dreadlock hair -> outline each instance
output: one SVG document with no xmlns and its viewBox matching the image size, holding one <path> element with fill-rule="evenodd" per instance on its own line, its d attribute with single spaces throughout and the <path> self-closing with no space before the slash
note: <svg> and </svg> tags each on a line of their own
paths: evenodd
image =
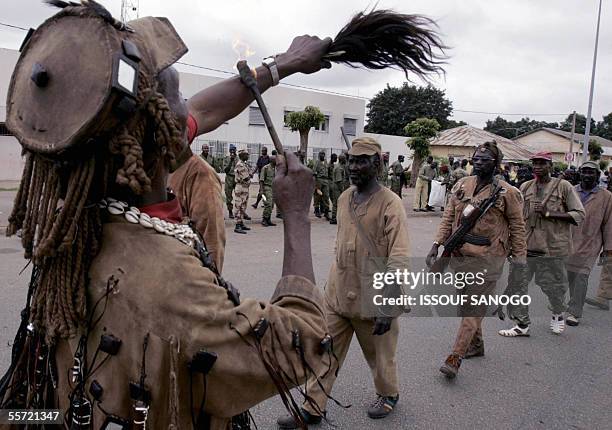
<svg viewBox="0 0 612 430">
<path fill-rule="evenodd" d="M 183 135 L 164 95 L 158 91 L 158 81 L 150 79 L 152 72 L 143 64 L 139 70 L 137 98 L 138 111 L 109 135 L 80 143 L 69 155 L 62 155 L 60 159 L 52 159 L 42 154 L 25 151 L 26 162 L 7 230 L 8 237 L 21 229 L 25 258 L 31 259 L 40 272 L 31 300 L 30 322 L 43 333 L 48 344 L 53 345 L 58 338 L 68 338 L 76 336 L 87 315 L 86 290 L 89 268 L 101 245 L 103 218 L 98 202 L 109 194 L 122 191 L 133 200 L 138 196 L 151 190 L 151 172 L 146 171 L 143 154 L 154 154 L 155 162 L 166 162 L 171 168 L 175 163 L 175 153 L 182 145 Z M 74 14 L 97 13 L 94 9 L 84 11 L 69 3 L 63 11 L 75 10 Z"/>
</svg>

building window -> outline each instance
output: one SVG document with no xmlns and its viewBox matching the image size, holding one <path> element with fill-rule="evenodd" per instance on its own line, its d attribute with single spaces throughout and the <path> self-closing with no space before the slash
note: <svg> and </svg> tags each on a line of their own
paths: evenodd
<svg viewBox="0 0 612 430">
<path fill-rule="evenodd" d="M 250 107 L 249 110 L 249 125 L 264 126 L 265 122 L 262 114 L 260 109 L 257 107 Z"/>
<path fill-rule="evenodd" d="M 13 134 L 9 131 L 4 122 L 0 122 L 0 136 L 13 136 Z"/>
<path fill-rule="evenodd" d="M 344 130 L 347 136 L 356 136 L 357 120 L 353 118 L 344 118 Z"/>
<path fill-rule="evenodd" d="M 329 119 L 330 119 L 329 115 L 325 115 L 325 118 L 323 122 L 313 128 L 316 129 L 314 130 L 328 133 L 329 131 Z"/>
</svg>

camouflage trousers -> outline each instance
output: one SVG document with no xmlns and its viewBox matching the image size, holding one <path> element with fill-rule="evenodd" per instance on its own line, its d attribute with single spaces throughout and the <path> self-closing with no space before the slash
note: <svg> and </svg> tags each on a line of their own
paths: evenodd
<svg viewBox="0 0 612 430">
<path fill-rule="evenodd" d="M 314 202 L 313 205 L 316 211 L 318 207 L 322 215 L 329 212 L 330 194 L 330 189 L 328 180 L 320 180 L 316 182 L 316 188 L 313 197 Z M 317 191 L 317 189 L 321 191 L 321 195 Z"/>
<path fill-rule="evenodd" d="M 231 212 L 233 208 L 233 193 L 236 185 L 235 180 L 235 176 L 231 175 L 226 175 L 225 178 L 225 191 L 226 203 L 228 211 Z"/>
<path fill-rule="evenodd" d="M 341 193 L 340 189 L 339 184 L 333 183 L 334 182 L 330 183 L 330 195 L 332 207 L 331 216 L 332 219 L 336 219 L 338 203 L 338 198 Z"/>
<path fill-rule="evenodd" d="M 267 218 L 268 219 L 271 217 L 274 206 L 272 188 L 271 186 L 264 186 L 262 189 L 262 193 L 265 197 L 263 213 L 263 218 Z"/>
<path fill-rule="evenodd" d="M 246 212 L 246 208 L 249 196 L 249 186 L 241 184 L 236 184 L 234 191 L 234 195 L 235 199 L 234 204 L 234 214 L 236 223 L 242 223 L 244 216 Z"/>
<path fill-rule="evenodd" d="M 401 198 L 401 182 L 399 177 L 393 176 L 390 181 L 390 189 Z"/>
<path fill-rule="evenodd" d="M 527 282 L 522 285 L 514 294 L 521 295 L 528 295 L 528 284 L 535 276 L 535 282 L 547 297 L 549 301 L 549 309 L 555 314 L 562 314 L 566 309 L 566 294 L 568 290 L 568 280 L 565 262 L 565 257 L 531 257 L 527 259 L 528 268 L 527 271 Z M 514 305 L 509 312 L 510 318 L 519 324 L 524 325 L 530 325 L 530 321 L 528 309 L 528 305 Z"/>
</svg>

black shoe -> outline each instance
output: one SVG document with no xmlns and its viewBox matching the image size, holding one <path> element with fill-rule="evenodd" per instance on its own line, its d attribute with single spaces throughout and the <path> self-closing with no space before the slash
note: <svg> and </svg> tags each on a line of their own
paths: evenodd
<svg viewBox="0 0 612 430">
<path fill-rule="evenodd" d="M 290 415 L 284 416 L 277 419 L 277 424 L 280 429 L 298 429 L 299 425 L 294 418 Z M 300 412 L 304 421 L 308 425 L 313 425 L 320 424 L 322 420 L 321 416 L 311 414 L 303 408 L 300 408 Z"/>
<path fill-rule="evenodd" d="M 236 233 L 243 234 L 247 234 L 245 230 L 242 229 L 240 224 L 236 224 L 234 231 Z"/>
<path fill-rule="evenodd" d="M 229 210 L 228 213 L 229 213 L 229 217 L 230 219 L 234 219 L 234 216 L 232 210 Z"/>
<path fill-rule="evenodd" d="M 240 228 L 245 231 L 248 231 L 252 229 L 248 227 L 243 224 L 240 224 Z"/>
<path fill-rule="evenodd" d="M 256 203 L 250 206 L 253 207 L 255 209 L 259 208 L 258 207 L 258 204 Z"/>
<path fill-rule="evenodd" d="M 272 222 L 270 217 L 268 217 L 267 220 L 268 226 L 272 226 L 270 227 L 276 226 L 276 224 Z"/>
<path fill-rule="evenodd" d="M 276 214 L 276 218 L 280 219 L 284 219 L 283 218 L 282 214 Z"/>
<path fill-rule="evenodd" d="M 269 227 L 270 225 L 267 219 L 268 218 L 263 218 L 261 224 L 265 227 Z"/>
<path fill-rule="evenodd" d="M 251 220 L 251 217 L 247 214 L 245 213 L 243 217 L 244 220 Z"/>
<path fill-rule="evenodd" d="M 392 412 L 399 399 L 399 395 L 394 397 L 388 396 L 382 396 L 378 395 L 377 399 L 368 409 L 367 413 L 370 418 L 375 419 L 385 418 L 387 416 Z"/>
<path fill-rule="evenodd" d="M 336 218 L 332 218 L 329 222 L 330 224 L 335 225 L 337 224 L 337 220 Z"/>
<path fill-rule="evenodd" d="M 317 208 L 316 207 L 314 214 L 317 218 L 321 218 L 322 216 L 320 210 Z"/>
</svg>

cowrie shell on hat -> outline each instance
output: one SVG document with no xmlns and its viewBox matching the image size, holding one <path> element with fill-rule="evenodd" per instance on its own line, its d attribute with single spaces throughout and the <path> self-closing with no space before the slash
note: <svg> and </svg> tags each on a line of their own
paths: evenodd
<svg viewBox="0 0 612 430">
<path fill-rule="evenodd" d="M 124 207 L 118 202 L 113 202 L 108 205 L 108 210 L 111 214 L 116 215 L 120 215 L 124 213 L 125 211 Z"/>
<path fill-rule="evenodd" d="M 98 207 L 102 209 L 106 209 L 108 205 L 108 202 L 104 199 L 103 199 L 98 203 Z"/>
<path fill-rule="evenodd" d="M 153 223 L 153 227 L 155 230 L 156 231 L 160 233 L 165 233 L 166 230 L 165 229 L 161 224 L 157 223 Z"/>
<path fill-rule="evenodd" d="M 150 220 L 150 219 L 143 218 L 141 213 L 141 217 L 139 219 L 139 223 L 146 228 L 153 228 L 153 224 Z"/>
<path fill-rule="evenodd" d="M 134 224 L 138 224 L 139 222 L 139 216 L 135 213 L 131 211 L 127 211 L 125 214 L 125 217 L 127 221 Z"/>
<path fill-rule="evenodd" d="M 152 218 L 146 213 L 142 213 L 141 211 L 140 216 L 140 218 L 143 219 L 145 219 L 150 222 L 153 222 Z"/>
<path fill-rule="evenodd" d="M 138 215 L 142 214 L 141 213 L 141 211 L 136 207 L 133 206 L 129 208 L 130 211 Z"/>
</svg>

